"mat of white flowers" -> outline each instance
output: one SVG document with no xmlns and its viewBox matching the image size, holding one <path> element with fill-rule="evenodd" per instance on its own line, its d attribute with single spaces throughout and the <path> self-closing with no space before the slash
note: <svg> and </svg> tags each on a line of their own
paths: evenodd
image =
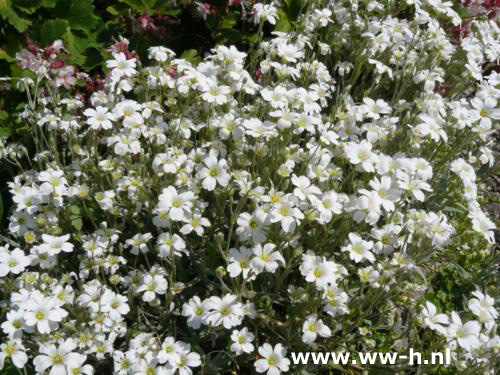
<svg viewBox="0 0 500 375">
<path fill-rule="evenodd" d="M 12 81 L 28 95 L 22 120 L 32 125 L 37 155 L 26 158 L 20 146 L 6 146 L 1 154 L 5 162 L 19 163 L 19 175 L 8 185 L 14 202 L 0 248 L 1 326 L 0 366 L 15 366 L 22 374 L 254 374 L 358 374 L 378 366 L 292 364 L 289 353 L 304 351 L 419 351 L 423 353 L 451 349 L 451 366 L 424 365 L 411 367 L 405 362 L 379 368 L 384 374 L 493 374 L 499 350 L 494 299 L 486 293 L 487 284 L 475 286 L 458 298 L 464 302 L 447 312 L 431 301 L 433 274 L 457 252 L 489 254 L 493 249 L 495 225 L 481 205 L 479 179 L 493 164 L 493 135 L 500 112 L 498 106 L 500 75 L 490 68 L 498 62 L 500 48 L 498 23 L 484 18 L 462 20 L 449 3 L 436 0 L 398 2 L 311 1 L 301 14 L 297 32 L 276 32 L 264 39 L 264 28 L 273 27 L 281 12 L 278 2 L 256 6 L 253 16 L 259 27 L 258 40 L 248 52 L 220 44 L 198 63 L 181 59 L 165 47 L 151 47 L 147 62 L 116 50 L 107 65 L 109 72 L 102 88 L 88 102 L 67 94 L 77 75 L 70 69 L 54 76 L 51 62 L 64 47 L 58 42 L 52 47 L 55 52 L 36 55 L 25 50 L 18 58 L 37 78 Z M 456 26 L 467 28 L 466 33 L 450 32 Z"/>
</svg>

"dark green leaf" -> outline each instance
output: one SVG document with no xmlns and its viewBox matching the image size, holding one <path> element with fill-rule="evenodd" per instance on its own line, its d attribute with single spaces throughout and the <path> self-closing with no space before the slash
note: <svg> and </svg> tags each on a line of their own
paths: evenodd
<svg viewBox="0 0 500 375">
<path fill-rule="evenodd" d="M 0 0 L 0 15 L 3 19 L 8 21 L 11 25 L 15 27 L 17 31 L 21 33 L 27 30 L 27 29 L 31 23 L 31 21 L 20 17 L 12 7 L 10 0 Z"/>
<path fill-rule="evenodd" d="M 93 30 L 97 26 L 99 22 L 99 18 L 94 13 L 94 7 L 91 0 L 73 0 L 71 3 L 70 13 L 68 19 L 70 25 L 72 29 L 87 30 Z"/>
</svg>

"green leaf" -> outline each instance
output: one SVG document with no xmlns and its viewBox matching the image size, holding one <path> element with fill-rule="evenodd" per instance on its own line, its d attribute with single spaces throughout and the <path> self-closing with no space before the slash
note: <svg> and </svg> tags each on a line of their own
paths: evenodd
<svg viewBox="0 0 500 375">
<path fill-rule="evenodd" d="M 55 7 L 56 3 L 56 0 L 42 0 L 41 4 L 42 6 L 47 8 L 51 8 Z"/>
<path fill-rule="evenodd" d="M 45 45 L 51 44 L 54 40 L 61 39 L 66 32 L 68 31 L 69 27 L 69 23 L 67 20 L 59 19 L 55 19 L 51 20 L 46 20 L 42 26 L 42 43 Z"/>
<path fill-rule="evenodd" d="M 144 1 L 138 0 L 120 0 L 118 1 L 126 4 L 129 5 L 132 9 L 142 13 L 142 12 L 146 12 L 148 9 L 148 3 L 147 5 Z"/>
<path fill-rule="evenodd" d="M 92 0 L 73 0 L 71 3 L 70 13 L 68 19 L 71 28 L 80 30 L 89 31 L 94 29 L 100 23 L 100 18 L 95 15 L 94 8 Z"/>
<path fill-rule="evenodd" d="M 41 5 L 39 0 L 12 0 L 12 6 L 16 7 L 24 12 L 29 14 L 33 14 Z"/>
<path fill-rule="evenodd" d="M 306 4 L 304 0 L 285 0 L 286 8 L 286 12 L 288 16 L 288 19 L 291 21 L 297 20 L 298 16 L 302 13 L 304 9 Z"/>
<path fill-rule="evenodd" d="M 11 6 L 11 0 L 0 0 L 0 15 L 3 19 L 8 21 L 11 25 L 15 27 L 18 32 L 22 33 L 27 30 L 27 29 L 31 23 L 31 21 L 20 17 Z"/>
<path fill-rule="evenodd" d="M 229 28 L 225 28 L 220 30 L 221 35 L 221 39 L 220 42 L 223 43 L 231 42 L 232 43 L 236 43 L 242 39 L 242 34 L 240 30 Z"/>
<path fill-rule="evenodd" d="M 277 31 L 286 32 L 290 32 L 293 28 L 288 18 L 288 14 L 282 9 L 278 9 L 278 15 L 279 17 L 275 27 L 276 32 Z"/>
<path fill-rule="evenodd" d="M 115 16 L 117 16 L 121 14 L 128 9 L 130 8 L 124 4 L 113 4 L 115 5 L 108 6 L 106 9 L 108 12 L 109 13 Z"/>
<path fill-rule="evenodd" d="M 0 49 L 0 60 L 6 60 L 8 62 L 15 62 L 18 60 L 9 55 L 4 51 Z"/>
<path fill-rule="evenodd" d="M 4 218 L 3 217 L 4 210 L 3 205 L 3 200 L 1 194 L 0 196 L 0 219 Z"/>
<path fill-rule="evenodd" d="M 231 12 L 226 16 L 225 16 L 222 22 L 221 27 L 223 29 L 228 29 L 233 27 L 238 21 L 241 17 L 239 12 Z"/>
<path fill-rule="evenodd" d="M 9 137 L 11 134 L 11 130 L 9 128 L 5 127 L 0 127 L 0 137 Z"/>
<path fill-rule="evenodd" d="M 78 65 L 82 65 L 86 62 L 85 50 L 91 47 L 96 47 L 97 43 L 84 35 L 78 35 L 77 30 L 73 32 L 70 27 L 68 20 L 62 19 L 56 19 L 52 20 L 49 20 L 44 23 L 42 27 L 42 42 L 46 44 L 52 43 L 55 39 L 62 39 L 65 47 L 70 53 L 71 63 Z"/>
<path fill-rule="evenodd" d="M 197 50 L 193 49 L 189 49 L 189 50 L 184 51 L 181 56 L 181 58 L 185 59 L 191 62 L 195 61 L 198 53 Z"/>
<path fill-rule="evenodd" d="M 79 207 L 75 205 L 73 205 L 69 207 L 69 216 L 70 222 L 73 227 L 78 230 L 81 230 L 83 226 L 83 222 L 81 218 L 81 212 Z"/>
</svg>

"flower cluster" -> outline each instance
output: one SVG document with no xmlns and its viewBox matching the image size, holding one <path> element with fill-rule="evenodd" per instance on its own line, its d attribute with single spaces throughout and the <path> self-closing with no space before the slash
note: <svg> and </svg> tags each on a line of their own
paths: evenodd
<svg viewBox="0 0 500 375">
<path fill-rule="evenodd" d="M 35 80 L 22 79 L 30 98 L 22 117 L 32 125 L 37 152 L 8 186 L 13 201 L 4 245 L 0 246 L 1 328 L 6 340 L 1 346 L 0 367 L 7 361 L 20 369 L 27 365 L 38 374 L 120 374 L 265 373 L 269 375 L 298 371 L 286 356 L 290 350 L 391 350 L 451 348 L 456 368 L 475 367 L 492 372 L 499 347 L 494 302 L 482 284 L 464 310 L 457 305 L 451 314 L 438 314 L 431 283 L 443 265 L 452 262 L 457 252 L 471 253 L 480 249 L 485 258 L 494 244 L 494 224 L 483 207 L 481 179 L 493 162 L 494 126 L 499 118 L 500 76 L 489 65 L 499 59 L 498 26 L 491 20 L 478 18 L 471 22 L 471 33 L 457 42 L 445 28 L 462 22 L 448 1 L 407 0 L 402 17 L 399 6 L 390 1 L 309 1 L 294 31 L 275 31 L 266 39 L 262 24 L 278 25 L 280 3 L 256 4 L 252 15 L 259 26 L 258 42 L 247 52 L 219 44 L 197 64 L 181 58 L 165 46 L 150 47 L 147 61 L 114 49 L 102 90 L 95 91 L 87 101 L 69 95 L 40 64 Z M 35 64 L 39 60 L 25 52 L 20 57 Z"/>
</svg>

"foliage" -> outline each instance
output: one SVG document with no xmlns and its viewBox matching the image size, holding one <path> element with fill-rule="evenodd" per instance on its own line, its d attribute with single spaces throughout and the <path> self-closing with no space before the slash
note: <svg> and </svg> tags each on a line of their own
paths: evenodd
<svg viewBox="0 0 500 375">
<path fill-rule="evenodd" d="M 265 4 L 169 2 L 125 0 L 111 3 L 59 1 L 21 2 L 3 0 L 2 7 L 7 29 L 29 30 L 33 41 L 17 55 L 19 65 L 14 64 L 12 50 L 2 55 L 11 70 L 3 81 L 22 99 L 11 114 L 19 117 L 7 128 L 15 142 L 28 135 L 33 141 L 8 143 L 1 137 L 0 157 L 15 176 L 9 184 L 0 258 L 2 340 L 0 363 L 38 373 L 193 374 L 278 373 L 471 374 L 494 373 L 499 345 L 496 304 L 499 298 L 493 222 L 485 209 L 489 196 L 484 185 L 493 168 L 500 79 L 493 69 L 498 57 L 498 26 L 488 18 L 492 10 L 435 2 L 282 1 Z M 450 367 L 423 364 L 417 368 L 402 361 L 393 366 L 373 365 L 291 364 L 291 351 L 348 351 L 358 359 L 357 352 L 407 352 L 410 347 L 428 359 L 431 352 L 451 349 L 454 361 Z"/>
</svg>

